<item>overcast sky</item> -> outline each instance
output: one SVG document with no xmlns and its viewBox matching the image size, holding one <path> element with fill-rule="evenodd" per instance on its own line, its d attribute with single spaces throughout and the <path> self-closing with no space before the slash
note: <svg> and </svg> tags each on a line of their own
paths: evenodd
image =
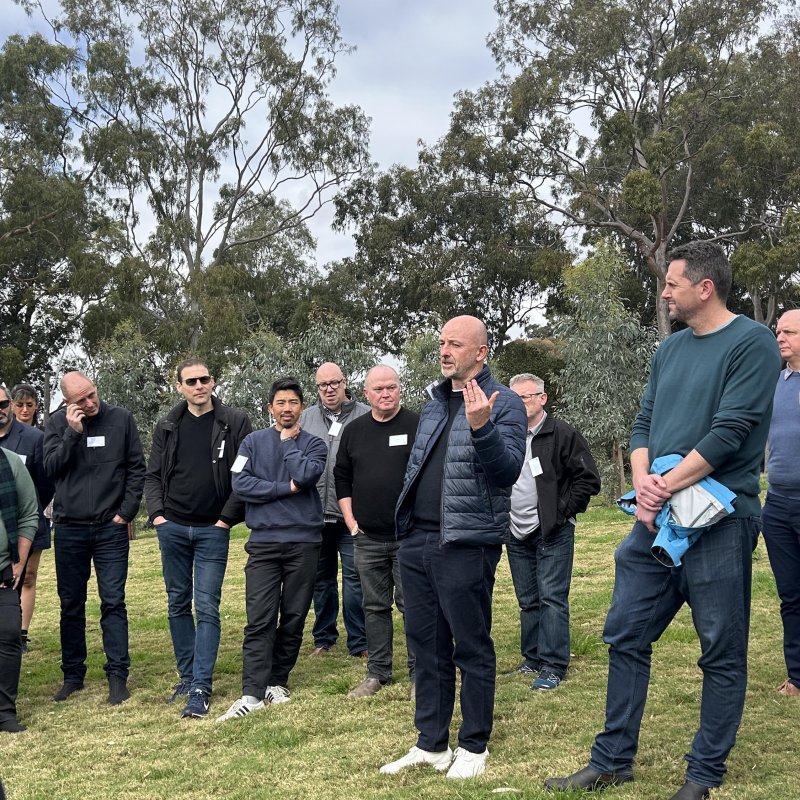
<svg viewBox="0 0 800 800">
<path fill-rule="evenodd" d="M 431 144 L 446 133 L 454 94 L 461 89 L 476 89 L 495 75 L 495 65 L 486 45 L 486 38 L 495 26 L 496 17 L 491 0 L 341 0 L 340 21 L 344 40 L 358 49 L 339 61 L 339 71 L 330 93 L 336 103 L 357 103 L 371 119 L 371 157 L 384 169 L 396 163 L 415 166 L 418 139 Z M 325 214 L 311 224 L 318 243 L 318 257 L 320 265 L 352 253 L 352 239 L 348 236 L 338 236 L 329 229 L 329 215 Z"/>
<path fill-rule="evenodd" d="M 417 141 L 434 142 L 446 132 L 454 94 L 461 89 L 476 89 L 495 75 L 495 64 L 486 46 L 486 37 L 494 29 L 496 18 L 492 0 L 341 0 L 339 18 L 344 40 L 357 48 L 355 52 L 339 59 L 337 76 L 330 89 L 331 98 L 336 104 L 355 103 L 371 118 L 370 146 L 372 159 L 384 169 L 398 162 L 412 167 L 416 162 Z M 320 265 L 353 253 L 351 236 L 334 234 L 330 229 L 330 208 L 311 222 L 312 231 L 318 242 L 317 258 Z M 16 4 L 6 3 L 4 7 L 4 31 L 28 34 L 38 27 Z M 46 6 L 52 8 L 56 3 L 45 0 Z"/>
</svg>

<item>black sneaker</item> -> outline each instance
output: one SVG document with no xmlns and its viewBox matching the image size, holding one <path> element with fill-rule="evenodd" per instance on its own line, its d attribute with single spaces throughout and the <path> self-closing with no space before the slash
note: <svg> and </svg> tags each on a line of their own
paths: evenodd
<svg viewBox="0 0 800 800">
<path fill-rule="evenodd" d="M 201 719 L 208 715 L 210 705 L 209 698 L 209 693 L 199 689 L 195 689 L 190 694 L 187 702 L 181 714 L 181 718 L 196 718 Z"/>
<path fill-rule="evenodd" d="M 172 687 L 172 695 L 164 702 L 167 704 L 173 704 L 180 698 L 188 696 L 190 692 L 190 683 L 182 681 Z"/>
</svg>

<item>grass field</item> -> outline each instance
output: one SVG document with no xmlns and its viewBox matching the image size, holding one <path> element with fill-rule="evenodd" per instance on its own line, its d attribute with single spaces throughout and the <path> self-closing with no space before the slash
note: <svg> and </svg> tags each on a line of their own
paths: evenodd
<svg viewBox="0 0 800 800">
<path fill-rule="evenodd" d="M 486 775 L 475 781 L 453 782 L 425 767 L 390 777 L 377 774 L 379 765 L 404 753 L 415 741 L 401 626 L 396 625 L 396 682 L 370 700 L 348 700 L 346 692 L 364 676 L 364 662 L 349 657 L 342 643 L 322 658 L 308 658 L 308 635 L 291 679 L 292 701 L 223 725 L 212 722 L 240 693 L 241 638 L 244 621 L 244 527 L 234 531 L 223 599 L 223 629 L 211 715 L 208 721 L 180 720 L 180 706 L 164 705 L 175 676 L 157 541 L 151 536 L 133 542 L 128 590 L 132 663 L 130 687 L 134 696 L 121 707 L 108 707 L 98 620 L 99 607 L 93 585 L 88 612 L 89 661 L 86 690 L 57 705 L 50 699 L 60 684 L 57 601 L 52 550 L 43 556 L 37 610 L 31 632 L 33 646 L 23 663 L 18 712 L 30 731 L 19 735 L 0 734 L 0 770 L 12 800 L 98 800 L 102 798 L 304 798 L 483 798 L 497 793 L 530 798 L 551 797 L 540 789 L 546 775 L 565 774 L 585 764 L 591 740 L 603 721 L 607 656 L 600 636 L 613 585 L 613 549 L 630 527 L 627 518 L 612 509 L 593 509 L 579 520 L 572 597 L 572 665 L 565 684 L 552 693 L 533 693 L 523 678 L 498 677 L 495 724 Z M 749 692 L 738 741 L 730 759 L 727 783 L 711 797 L 746 800 L 800 797 L 800 775 L 794 764 L 799 701 L 778 696 L 773 689 L 785 678 L 777 598 L 763 543 L 755 553 Z M 605 794 L 617 798 L 667 798 L 683 782 L 684 755 L 697 725 L 701 677 L 695 663 L 700 653 L 688 613 L 685 608 L 655 648 L 651 689 L 644 720 L 635 781 Z M 501 560 L 495 592 L 494 631 L 500 672 L 518 663 L 518 617 L 506 559 Z"/>
</svg>

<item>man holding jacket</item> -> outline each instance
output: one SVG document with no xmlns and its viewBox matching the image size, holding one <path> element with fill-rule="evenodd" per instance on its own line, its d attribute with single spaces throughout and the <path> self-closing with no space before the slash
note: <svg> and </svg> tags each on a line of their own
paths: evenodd
<svg viewBox="0 0 800 800">
<path fill-rule="evenodd" d="M 249 418 L 243 411 L 225 405 L 213 396 L 214 381 L 206 364 L 198 359 L 187 359 L 177 366 L 176 389 L 184 399 L 156 424 L 145 483 L 145 496 L 149 517 L 157 531 L 168 600 L 169 625 L 180 681 L 173 689 L 169 704 L 183 696 L 187 698 L 181 717 L 201 718 L 207 715 L 221 631 L 219 611 L 222 586 L 227 563 L 231 527 L 244 519 L 244 503 L 231 493 L 231 469 L 241 442 L 252 429 Z M 192 613 L 193 599 L 196 623 Z"/>
<path fill-rule="evenodd" d="M 585 440 L 568 424 L 546 413 L 545 408 L 547 397 L 543 380 L 529 372 L 511 377 L 510 387 L 524 403 L 527 415 L 526 463 L 513 490 L 511 500 L 511 526 L 506 549 L 516 595 L 520 608 L 522 662 L 515 672 L 530 675 L 538 673 L 530 688 L 542 691 L 553 690 L 563 680 L 570 658 L 569 598 L 574 550 L 575 515 L 586 510 L 590 498 L 600 490 L 599 474 Z"/>
</svg>

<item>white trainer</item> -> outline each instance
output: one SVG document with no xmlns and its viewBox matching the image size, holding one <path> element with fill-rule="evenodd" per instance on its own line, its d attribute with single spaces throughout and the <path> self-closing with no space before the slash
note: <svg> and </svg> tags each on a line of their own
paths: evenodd
<svg viewBox="0 0 800 800">
<path fill-rule="evenodd" d="M 381 774 L 395 774 L 404 768 L 418 765 L 427 764 L 433 766 L 435 770 L 442 771 L 448 769 L 453 757 L 453 751 L 448 747 L 445 751 L 439 752 L 432 752 L 423 750 L 415 746 L 413 746 L 406 755 L 395 761 L 389 763 L 383 766 L 379 770 Z"/>
<path fill-rule="evenodd" d="M 291 698 L 289 690 L 285 687 L 275 685 L 277 686 L 267 686 L 265 694 L 265 703 L 272 704 L 277 704 L 289 702 Z"/>
<path fill-rule="evenodd" d="M 215 722 L 222 722 L 243 717 L 255 711 L 266 708 L 264 702 L 260 700 L 254 703 L 243 696 L 237 699 L 226 712 L 217 718 Z"/>
<path fill-rule="evenodd" d="M 474 778 L 484 773 L 486 760 L 489 754 L 488 748 L 481 753 L 473 753 L 460 747 L 455 750 L 454 759 L 446 776 L 451 779 L 467 779 Z"/>
</svg>

